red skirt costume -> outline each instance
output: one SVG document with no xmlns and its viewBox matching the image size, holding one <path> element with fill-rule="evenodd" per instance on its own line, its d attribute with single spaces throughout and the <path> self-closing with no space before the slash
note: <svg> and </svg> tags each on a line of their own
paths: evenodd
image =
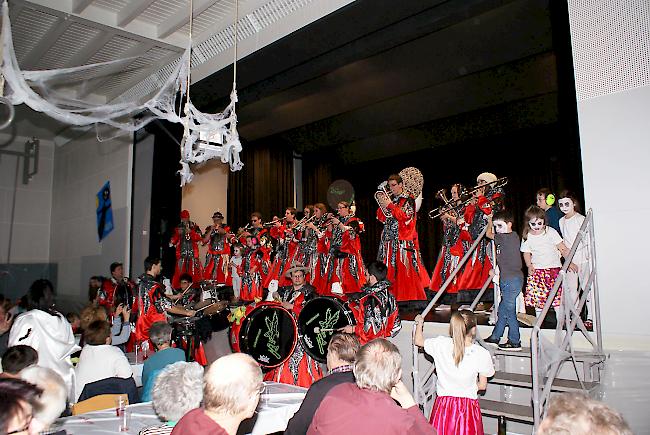
<svg viewBox="0 0 650 435">
<path fill-rule="evenodd" d="M 490 280 L 490 272 L 493 268 L 493 264 L 491 259 L 492 253 L 491 239 L 484 237 L 479 243 L 477 247 L 465 264 L 461 272 L 457 282 L 458 290 L 458 294 L 457 298 L 459 303 L 471 303 L 475 298 L 486 281 Z M 483 196 L 479 196 L 477 204 L 469 204 L 465 209 L 463 215 L 466 225 L 461 231 L 460 237 L 463 241 L 465 252 L 467 252 L 473 243 L 478 237 L 487 224 L 487 216 L 492 213 L 492 208 L 490 202 Z M 480 301 L 493 301 L 493 291 L 486 291 Z M 493 288 L 493 284 L 489 283 L 488 289 Z"/>
<path fill-rule="evenodd" d="M 203 270 L 199 258 L 199 251 L 198 244 L 202 239 L 199 228 L 192 222 L 185 224 L 181 223 L 175 230 L 169 244 L 176 248 L 176 258 L 175 271 L 172 282 L 172 288 L 180 288 L 180 275 L 186 273 L 192 276 L 194 282 L 199 282 L 203 280 Z"/>
<path fill-rule="evenodd" d="M 293 237 L 286 234 L 290 230 L 284 225 L 271 228 L 270 232 L 271 236 L 279 241 L 276 249 L 276 253 L 268 274 L 265 278 L 263 283 L 263 287 L 267 288 L 269 284 L 272 280 L 278 280 L 278 286 L 280 287 L 292 284 L 291 280 L 287 278 L 285 272 L 290 268 L 298 253 L 300 235 L 299 233 Z"/>
<path fill-rule="evenodd" d="M 203 279 L 208 280 L 214 280 L 219 284 L 228 284 L 230 276 L 228 267 L 230 252 L 230 244 L 226 236 L 229 231 L 227 227 L 222 230 L 213 226 L 208 228 L 208 234 L 204 240 L 208 247 L 204 269 Z"/>
<path fill-rule="evenodd" d="M 300 340 L 297 340 L 296 345 L 292 354 L 286 361 L 279 366 L 271 370 L 264 375 L 264 380 L 300 386 L 308 388 L 315 382 L 323 377 L 322 370 L 320 364 L 305 352 Z M 309 288 L 309 291 L 301 293 L 294 301 L 292 311 L 293 315 L 297 318 L 304 304 L 313 296 L 314 290 L 312 286 L 305 284 L 304 288 Z M 287 286 L 278 289 L 278 293 L 283 302 L 289 302 L 293 296 L 293 286 Z"/>
<path fill-rule="evenodd" d="M 138 304 L 141 310 L 137 319 L 135 332 L 136 340 L 139 343 L 149 340 L 149 330 L 152 324 L 159 321 L 166 322 L 167 320 L 166 310 L 172 307 L 171 301 L 165 296 L 163 287 L 150 275 L 144 274 L 141 278 L 138 287 Z M 154 347 L 150 345 L 150 350 Z"/>
<path fill-rule="evenodd" d="M 377 208 L 377 219 L 384 224 L 377 259 L 387 265 L 387 278 L 391 283 L 391 290 L 397 301 L 426 300 L 426 295 L 424 289 L 430 285 L 430 279 L 421 259 L 416 229 L 416 221 L 415 202 L 410 196 L 403 194 L 394 198 L 392 203 L 387 206 L 391 216 L 385 216 L 381 208 Z"/>
<path fill-rule="evenodd" d="M 240 299 L 244 301 L 253 301 L 263 297 L 263 276 L 269 271 L 269 263 L 268 252 L 260 248 L 256 248 L 252 249 L 248 248 L 243 256 L 243 260 L 238 272 L 241 277 L 241 282 Z"/>
<path fill-rule="evenodd" d="M 438 292 L 442 286 L 457 267 L 464 254 L 462 241 L 460 236 L 461 230 L 454 220 L 443 220 L 443 244 L 431 278 L 429 289 L 434 292 Z M 452 280 L 447 287 L 443 296 L 439 299 L 439 303 L 446 304 L 455 303 L 458 290 L 458 280 L 460 276 L 460 271 Z"/>
<path fill-rule="evenodd" d="M 484 433 L 482 417 L 478 399 L 472 399 L 464 397 L 442 396 L 438 396 L 435 400 L 430 420 L 438 435 L 483 435 Z"/>
<path fill-rule="evenodd" d="M 339 225 L 335 226 L 332 231 L 326 231 L 324 237 L 327 239 L 322 246 L 330 247 L 328 255 L 322 258 L 319 267 L 325 267 L 322 272 L 319 293 L 328 296 L 341 297 L 341 295 L 332 292 L 332 286 L 336 283 L 340 284 L 344 294 L 358 293 L 366 282 L 359 235 L 363 225 L 358 218 L 351 216 L 339 217 L 339 219 L 344 228 Z"/>
</svg>

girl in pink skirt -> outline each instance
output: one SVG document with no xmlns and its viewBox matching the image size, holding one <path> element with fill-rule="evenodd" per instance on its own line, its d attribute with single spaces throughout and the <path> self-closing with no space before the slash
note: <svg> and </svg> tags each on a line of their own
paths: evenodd
<svg viewBox="0 0 650 435">
<path fill-rule="evenodd" d="M 423 333 L 424 320 L 420 314 L 415 319 L 416 329 L 414 344 L 424 348 L 425 352 L 433 357 L 437 374 L 436 392 L 437 394 L 430 420 L 439 435 L 484 435 L 481 412 L 477 396 L 478 391 L 486 389 L 488 377 L 494 376 L 495 370 L 489 351 L 474 343 L 476 332 L 476 315 L 467 309 L 451 313 L 449 336 L 440 336 L 424 340 Z"/>
<path fill-rule="evenodd" d="M 544 307 L 562 266 L 560 258 L 569 254 L 569 250 L 564 243 L 562 238 L 555 229 L 546 225 L 545 211 L 536 206 L 531 206 L 526 210 L 525 217 L 526 226 L 522 235 L 521 251 L 528 269 L 528 275 L 526 284 L 525 305 L 534 308 L 538 316 Z M 552 303 L 553 308 L 558 310 L 561 304 L 562 287 L 560 287 Z M 569 270 L 577 270 L 576 266 L 571 262 Z"/>
</svg>

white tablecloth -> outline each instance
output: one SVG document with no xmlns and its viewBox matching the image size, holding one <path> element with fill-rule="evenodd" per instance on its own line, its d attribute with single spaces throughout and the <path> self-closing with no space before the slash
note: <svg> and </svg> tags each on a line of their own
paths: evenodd
<svg viewBox="0 0 650 435">
<path fill-rule="evenodd" d="M 251 434 L 258 435 L 282 431 L 286 428 L 288 421 L 299 408 L 307 390 L 300 387 L 267 382 L 265 392 L 261 395 L 256 420 Z M 76 416 L 59 419 L 55 424 L 57 428 L 66 430 L 68 435 L 89 435 L 113 433 L 118 433 L 119 422 L 114 409 L 97 411 Z M 161 424 L 154 412 L 151 402 L 127 406 L 131 413 L 131 419 L 128 432 L 121 432 L 136 435 L 139 431 L 148 426 Z"/>
<path fill-rule="evenodd" d="M 138 354 L 137 362 L 136 360 L 135 353 L 131 352 L 126 354 L 128 360 L 131 366 L 133 372 L 133 376 L 137 387 L 142 387 L 142 378 L 143 364 L 142 359 L 140 354 Z"/>
</svg>

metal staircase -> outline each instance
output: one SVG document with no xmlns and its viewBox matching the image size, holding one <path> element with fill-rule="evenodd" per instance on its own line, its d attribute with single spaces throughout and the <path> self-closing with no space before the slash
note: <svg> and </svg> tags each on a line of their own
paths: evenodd
<svg viewBox="0 0 650 435">
<path fill-rule="evenodd" d="M 487 346 L 478 335 L 476 340 L 492 354 L 497 372 L 489 381 L 487 391 L 479 398 L 486 433 L 496 433 L 499 425 L 511 433 L 534 433 L 544 416 L 550 399 L 553 395 L 573 391 L 589 391 L 597 386 L 600 380 L 600 372 L 606 359 L 603 351 L 596 267 L 595 244 L 592 209 L 586 217 L 545 306 L 533 327 L 530 337 L 530 347 L 523 347 L 521 352 L 504 351 Z M 565 283 L 569 265 L 581 243 L 587 248 L 588 264 L 588 278 L 586 283 L 581 283 L 582 295 L 577 303 L 571 303 L 568 298 L 562 297 L 563 315 L 558 318 L 556 330 L 542 331 L 541 326 L 551 307 L 553 299 L 561 284 Z M 431 358 L 423 359 L 418 348 L 413 345 L 413 360 L 414 396 L 428 417 L 435 399 L 435 370 Z M 462 268 L 485 235 L 485 229 L 466 253 L 433 299 L 421 314 L 425 317 L 443 294 L 449 284 Z M 594 303 L 590 314 L 593 318 L 593 332 L 588 331 L 579 315 L 590 294 Z M 585 338 L 590 348 L 586 351 L 573 350 L 574 335 L 576 331 Z M 471 309 L 475 308 L 483 293 L 489 285 L 489 280 L 471 305 Z M 424 368 L 420 376 L 421 364 Z"/>
</svg>

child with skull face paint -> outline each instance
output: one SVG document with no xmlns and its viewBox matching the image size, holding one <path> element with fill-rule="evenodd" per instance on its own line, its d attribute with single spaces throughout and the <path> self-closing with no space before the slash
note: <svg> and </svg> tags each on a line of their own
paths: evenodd
<svg viewBox="0 0 650 435">
<path fill-rule="evenodd" d="M 576 195 L 572 191 L 564 190 L 559 197 L 559 207 L 564 215 L 559 221 L 562 235 L 565 245 L 570 249 L 573 245 L 584 222 L 585 216 L 580 213 L 580 206 Z M 584 288 L 587 282 L 589 275 L 589 266 L 588 239 L 584 238 L 580 243 L 576 251 L 572 261 L 577 267 L 577 271 L 569 271 L 566 276 L 565 297 L 569 297 L 571 304 L 576 305 L 579 300 L 578 283 Z M 591 298 L 587 298 L 587 305 L 589 306 L 591 302 Z"/>
<path fill-rule="evenodd" d="M 541 312 L 555 283 L 562 265 L 560 260 L 561 256 L 566 257 L 569 252 L 561 237 L 555 229 L 546 225 L 545 211 L 536 206 L 530 206 L 525 212 L 525 220 L 527 224 L 523 232 L 523 239 L 520 249 L 524 257 L 528 271 L 526 286 L 525 304 L 530 307 L 534 307 L 537 314 Z M 552 303 L 553 309 L 559 310 L 561 300 L 562 288 L 560 287 Z M 570 264 L 570 270 L 577 270 L 576 265 Z"/>
</svg>

